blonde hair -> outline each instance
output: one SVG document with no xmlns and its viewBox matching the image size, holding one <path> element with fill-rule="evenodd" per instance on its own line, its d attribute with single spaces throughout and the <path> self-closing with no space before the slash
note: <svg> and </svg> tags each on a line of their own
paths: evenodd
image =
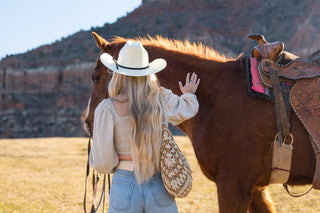
<svg viewBox="0 0 320 213">
<path fill-rule="evenodd" d="M 111 98 L 117 95 L 126 95 L 128 98 L 128 113 L 132 128 L 132 135 L 131 139 L 133 163 L 134 165 L 134 170 L 138 183 L 140 183 L 151 178 L 155 173 L 160 172 L 160 152 L 162 123 L 165 115 L 164 114 L 160 98 L 158 81 L 155 75 L 136 77 L 122 75 L 114 72 L 111 80 L 108 86 L 109 95 Z"/>
</svg>

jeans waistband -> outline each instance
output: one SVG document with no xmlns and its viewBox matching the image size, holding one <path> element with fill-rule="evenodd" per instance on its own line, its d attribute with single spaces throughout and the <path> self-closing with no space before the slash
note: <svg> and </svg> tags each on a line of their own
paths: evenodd
<svg viewBox="0 0 320 213">
<path fill-rule="evenodd" d="M 120 169 L 116 169 L 115 173 L 113 174 L 117 175 L 121 175 L 123 176 L 135 178 L 135 175 L 133 171 L 129 171 Z M 149 180 L 149 181 L 153 181 L 158 179 L 161 178 L 161 174 L 159 172 L 158 174 L 154 174 Z"/>
</svg>

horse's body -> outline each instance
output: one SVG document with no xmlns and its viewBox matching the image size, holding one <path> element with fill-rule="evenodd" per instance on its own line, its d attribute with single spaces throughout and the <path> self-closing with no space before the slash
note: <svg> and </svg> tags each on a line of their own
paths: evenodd
<svg viewBox="0 0 320 213">
<path fill-rule="evenodd" d="M 151 61 L 156 58 L 162 57 L 166 60 L 168 65 L 165 70 L 156 74 L 161 85 L 172 90 L 175 94 L 179 94 L 178 80 L 183 80 L 188 72 L 196 72 L 201 79 L 201 83 L 196 94 L 200 105 L 199 112 L 194 118 L 182 123 L 179 127 L 187 134 L 191 141 L 200 166 L 205 176 L 217 184 L 219 207 L 221 213 L 228 212 L 275 212 L 275 208 L 269 197 L 267 185 L 269 184 L 271 174 L 272 146 L 277 129 L 273 103 L 260 99 L 254 98 L 249 95 L 246 73 L 241 59 L 226 59 L 213 52 L 207 50 L 207 57 L 192 53 L 188 50 L 177 50 L 172 43 L 160 39 L 161 42 L 141 40 L 147 50 Z M 312 147 L 308 140 L 308 134 L 295 114 L 291 112 L 291 131 L 295 138 L 290 176 L 288 184 L 296 185 L 311 184 L 315 168 L 315 161 Z M 106 83 L 110 80 L 110 76 L 99 60 L 97 60 L 93 76 L 94 81 L 92 94 L 86 123 L 91 133 L 94 109 L 101 100 L 106 97 Z M 125 41 L 120 38 L 110 44 L 100 37 L 95 35 L 96 42 L 102 51 L 116 56 Z M 191 49 L 196 47 L 186 43 L 182 46 L 187 46 Z M 200 51 L 202 47 L 197 47 Z"/>
</svg>

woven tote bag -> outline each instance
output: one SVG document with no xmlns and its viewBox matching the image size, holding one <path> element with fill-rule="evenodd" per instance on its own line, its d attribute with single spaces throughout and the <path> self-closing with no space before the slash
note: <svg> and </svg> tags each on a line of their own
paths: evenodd
<svg viewBox="0 0 320 213">
<path fill-rule="evenodd" d="M 170 194 L 174 196 L 179 198 L 186 197 L 192 189 L 192 176 L 191 169 L 186 159 L 176 143 L 167 125 L 164 122 L 162 125 L 162 142 L 160 152 L 160 158 L 161 174 L 163 181 L 165 187 Z"/>
</svg>

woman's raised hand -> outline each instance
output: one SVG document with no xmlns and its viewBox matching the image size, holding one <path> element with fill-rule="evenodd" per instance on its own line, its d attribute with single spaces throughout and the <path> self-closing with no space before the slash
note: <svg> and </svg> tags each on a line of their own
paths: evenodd
<svg viewBox="0 0 320 213">
<path fill-rule="evenodd" d="M 193 93 L 193 95 L 196 91 L 200 82 L 200 77 L 198 80 L 197 75 L 198 74 L 194 73 L 192 74 L 190 78 L 190 73 L 188 73 L 186 77 L 186 83 L 183 87 L 183 85 L 179 80 L 179 85 L 180 89 L 183 94 L 186 93 Z"/>
</svg>

